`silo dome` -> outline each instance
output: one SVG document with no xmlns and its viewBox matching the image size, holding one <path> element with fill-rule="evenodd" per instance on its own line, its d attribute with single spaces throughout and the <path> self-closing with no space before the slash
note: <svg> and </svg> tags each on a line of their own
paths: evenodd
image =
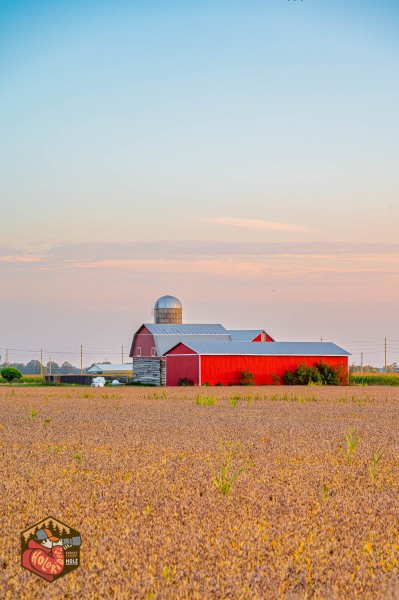
<svg viewBox="0 0 399 600">
<path fill-rule="evenodd" d="M 181 303 L 176 297 L 170 295 L 167 295 L 160 297 L 156 302 L 154 306 L 155 310 L 159 308 L 182 308 L 182 304 Z"/>
<path fill-rule="evenodd" d="M 182 305 L 180 301 L 175 297 L 170 295 L 166 295 L 161 297 L 155 302 L 154 309 L 154 322 L 160 324 L 182 324 Z"/>
</svg>

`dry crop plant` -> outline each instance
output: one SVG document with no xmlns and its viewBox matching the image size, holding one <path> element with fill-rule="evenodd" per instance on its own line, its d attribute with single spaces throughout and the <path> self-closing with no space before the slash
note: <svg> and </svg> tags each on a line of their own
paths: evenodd
<svg viewBox="0 0 399 600">
<path fill-rule="evenodd" d="M 391 427 L 397 416 L 399 388 L 374 389 L 365 393 L 365 388 L 336 389 L 319 386 L 305 389 L 191 388 L 167 388 L 165 400 L 161 392 L 138 387 L 90 391 L 90 397 L 82 402 L 82 388 L 48 388 L 45 399 L 42 389 L 9 388 L 0 386 L 0 449 L 3 454 L 0 504 L 8 507 L 0 513 L 0 529 L 8 542 L 0 550 L 0 596 L 6 600 L 50 598 L 190 598 L 398 598 L 399 544 L 398 540 L 399 452 Z M 46 485 L 45 505 L 54 507 L 67 523 L 83 525 L 84 537 L 90 545 L 81 568 L 57 582 L 57 593 L 44 592 L 43 584 L 20 566 L 15 514 L 22 525 L 33 523 L 32 516 L 42 516 L 43 481 L 51 481 L 58 472 L 57 485 Z M 195 406 L 197 396 L 214 398 L 217 405 Z M 229 406 L 229 398 L 238 396 L 235 410 Z M 30 487 L 21 492 L 28 474 Z M 251 408 L 246 408 L 249 394 L 253 399 Z M 37 417 L 30 417 L 30 409 L 39 411 Z M 257 466 L 247 471 L 249 461 Z"/>
</svg>

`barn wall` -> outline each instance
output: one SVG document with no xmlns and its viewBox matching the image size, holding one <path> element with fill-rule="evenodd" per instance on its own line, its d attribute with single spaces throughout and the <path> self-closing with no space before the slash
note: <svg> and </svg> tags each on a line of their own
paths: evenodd
<svg viewBox="0 0 399 600">
<path fill-rule="evenodd" d="M 194 385 L 199 385 L 199 368 L 200 358 L 198 354 L 184 355 L 168 354 L 166 357 L 166 386 L 176 386 L 181 378 L 186 378 L 192 381 Z"/>
<path fill-rule="evenodd" d="M 131 356 L 137 356 L 137 348 L 141 346 L 141 356 L 146 357 L 151 357 L 152 348 L 155 347 L 155 343 L 153 335 L 150 332 L 144 325 L 135 336 L 134 344 L 132 350 Z"/>
<path fill-rule="evenodd" d="M 314 366 L 316 363 L 321 362 L 334 367 L 341 365 L 347 370 L 348 366 L 348 357 L 294 356 L 252 356 L 201 356 L 201 383 L 208 382 L 211 386 L 220 383 L 226 385 L 239 382 L 240 372 L 244 370 L 253 374 L 255 385 L 268 385 L 274 383 L 272 376 L 282 377 L 287 370 L 292 370 L 297 368 L 303 363 L 307 366 Z"/>
<path fill-rule="evenodd" d="M 164 361 L 158 358 L 150 358 L 146 357 L 142 358 L 136 357 L 133 360 L 133 381 L 136 383 L 140 383 L 148 385 L 154 385 L 158 386 L 165 385 L 164 368 Z"/>
</svg>

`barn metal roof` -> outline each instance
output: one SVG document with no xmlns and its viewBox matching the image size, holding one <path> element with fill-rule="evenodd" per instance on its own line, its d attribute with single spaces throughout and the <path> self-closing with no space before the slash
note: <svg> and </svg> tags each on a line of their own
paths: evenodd
<svg viewBox="0 0 399 600">
<path fill-rule="evenodd" d="M 232 337 L 232 341 L 251 341 L 256 337 L 262 333 L 267 333 L 262 329 L 258 329 L 256 330 L 228 330 L 228 332 L 231 336 Z"/>
<path fill-rule="evenodd" d="M 260 342 L 256 343 L 250 342 L 241 342 L 233 341 L 227 342 L 219 341 L 221 342 L 205 341 L 203 342 L 180 340 L 193 351 L 203 355 L 256 355 L 279 356 L 349 356 L 350 353 L 331 342 Z"/>
<path fill-rule="evenodd" d="M 86 370 L 87 373 L 96 373 L 111 372 L 111 373 L 119 371 L 132 371 L 132 363 L 116 364 L 108 364 L 96 363 Z"/>
<path fill-rule="evenodd" d="M 157 350 L 158 356 L 162 356 L 163 355 L 180 342 L 190 346 L 195 343 L 206 344 L 218 344 L 231 343 L 229 335 L 222 335 L 212 334 L 212 342 L 209 341 L 209 334 L 199 334 L 195 335 L 170 335 L 158 336 L 154 335 L 154 338 Z"/>
<path fill-rule="evenodd" d="M 144 326 L 154 335 L 179 335 L 202 334 L 211 335 L 216 334 L 221 335 L 219 334 L 229 335 L 229 332 L 220 324 L 163 324 L 145 323 Z"/>
<path fill-rule="evenodd" d="M 158 356 L 161 356 L 180 342 L 188 343 L 195 342 L 207 342 L 210 338 L 217 343 L 231 341 L 231 337 L 228 331 L 220 324 L 161 324 L 143 324 L 150 332 L 153 335 Z"/>
</svg>

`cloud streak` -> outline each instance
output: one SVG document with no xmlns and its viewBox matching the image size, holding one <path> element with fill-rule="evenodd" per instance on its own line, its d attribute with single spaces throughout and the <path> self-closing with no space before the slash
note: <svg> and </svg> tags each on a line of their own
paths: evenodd
<svg viewBox="0 0 399 600">
<path fill-rule="evenodd" d="M 377 293 L 381 295 L 389 287 L 398 286 L 399 270 L 395 268 L 399 257 L 399 244 L 367 244 L 327 242 L 263 242 L 256 243 L 185 241 L 160 241 L 153 242 L 64 244 L 50 247 L 42 263 L 25 266 L 25 270 L 46 276 L 48 271 L 56 276 L 80 278 L 79 273 L 85 273 L 84 280 L 105 276 L 103 281 L 112 280 L 116 282 L 128 279 L 161 282 L 165 277 L 177 282 L 181 276 L 188 281 L 194 278 L 199 286 L 222 281 L 228 284 L 240 282 L 256 282 L 274 288 L 292 288 L 294 295 L 300 290 L 307 294 L 306 287 L 327 288 L 332 290 L 345 289 L 347 293 L 353 294 L 352 285 L 368 290 L 379 282 Z M 390 295 L 398 293 L 391 288 Z"/>
<path fill-rule="evenodd" d="M 288 257 L 293 256 L 332 257 L 364 257 L 377 256 L 386 257 L 391 256 L 396 258 L 399 254 L 399 244 L 352 243 L 340 242 L 250 242 L 188 241 L 173 242 L 160 240 L 152 242 L 108 243 L 70 243 L 54 246 L 47 249 L 47 257 L 57 261 L 75 261 L 123 259 L 172 259 L 176 258 L 188 260 L 195 258 L 212 257 L 251 257 L 274 256 Z"/>
<path fill-rule="evenodd" d="M 179 261 L 183 262 L 229 260 L 240 262 L 301 261 L 309 265 L 316 262 L 325 260 L 323 266 L 327 270 L 329 261 L 356 261 L 363 263 L 362 268 L 367 266 L 371 260 L 388 263 L 399 260 L 399 244 L 332 242 L 249 242 L 187 241 L 161 241 L 150 242 L 112 243 L 68 243 L 51 246 L 39 253 L 29 252 L 19 248 L 0 247 L 0 262 L 5 268 L 19 265 L 35 263 L 35 267 L 39 266 L 50 269 L 68 269 L 82 265 L 119 267 L 137 262 L 166 261 Z M 341 268 L 349 266 L 341 262 Z"/>
<path fill-rule="evenodd" d="M 43 256 L 34 256 L 26 255 L 28 256 L 20 255 L 6 255 L 4 256 L 0 256 L 0 263 L 11 264 L 26 264 L 37 263 L 43 261 Z"/>
<path fill-rule="evenodd" d="M 294 224 L 284 223 L 267 221 L 262 219 L 246 219 L 231 217 L 214 217 L 210 218 L 203 218 L 197 219 L 203 222 L 230 227 L 261 230 L 276 232 L 307 233 L 312 231 L 310 227 Z"/>
</svg>

